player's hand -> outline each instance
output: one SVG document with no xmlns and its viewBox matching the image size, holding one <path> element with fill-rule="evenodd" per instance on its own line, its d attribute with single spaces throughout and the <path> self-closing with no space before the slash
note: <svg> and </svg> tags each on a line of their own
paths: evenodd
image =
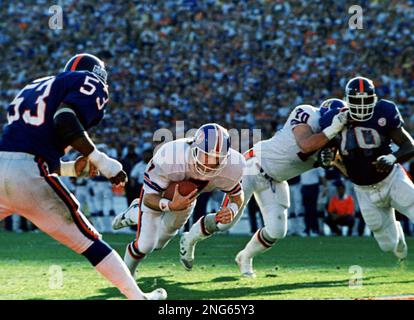
<svg viewBox="0 0 414 320">
<path fill-rule="evenodd" d="M 382 173 L 391 171 L 397 159 L 393 154 L 387 154 L 389 155 L 384 155 L 377 158 L 377 159 L 373 164 L 376 168 L 377 171 Z"/>
<path fill-rule="evenodd" d="M 92 164 L 87 157 L 81 156 L 82 157 L 78 157 L 75 161 L 75 168 L 76 176 L 79 177 L 94 177 L 98 175 L 99 173 L 95 165 Z"/>
<path fill-rule="evenodd" d="M 117 175 L 109 179 L 113 186 L 118 188 L 119 187 L 123 188 L 127 182 L 128 180 L 128 179 L 127 175 L 125 171 L 121 170 Z"/>
<path fill-rule="evenodd" d="M 331 148 L 325 148 L 320 151 L 320 165 L 324 168 L 328 168 L 332 166 L 332 162 L 334 161 L 335 157 L 335 153 L 333 149 Z"/>
<path fill-rule="evenodd" d="M 340 112 L 333 117 L 331 125 L 323 130 L 323 131 L 328 138 L 330 140 L 334 138 L 339 132 L 341 132 L 344 127 L 347 123 L 349 118 L 349 109 L 347 108 L 342 108 Z"/>
<path fill-rule="evenodd" d="M 215 221 L 222 224 L 228 224 L 232 222 L 234 217 L 233 211 L 229 208 L 228 207 L 224 207 L 217 212 L 215 217 Z"/>
<path fill-rule="evenodd" d="M 175 187 L 174 194 L 173 198 L 169 204 L 169 207 L 172 212 L 184 210 L 190 207 L 196 199 L 198 190 L 196 189 L 186 196 L 182 196 L 179 192 L 179 187 L 178 183 Z"/>
</svg>

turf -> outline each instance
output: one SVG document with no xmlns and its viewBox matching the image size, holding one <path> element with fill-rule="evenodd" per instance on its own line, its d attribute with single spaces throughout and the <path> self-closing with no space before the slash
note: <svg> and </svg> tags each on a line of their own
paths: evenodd
<svg viewBox="0 0 414 320">
<path fill-rule="evenodd" d="M 174 239 L 164 250 L 154 253 L 141 264 L 138 280 L 140 287 L 146 291 L 162 286 L 169 292 L 169 299 L 345 299 L 405 295 L 414 295 L 414 264 L 413 257 L 409 257 L 404 263 L 398 263 L 392 254 L 382 253 L 373 238 L 357 238 L 333 237 L 305 238 L 289 237 L 279 243 L 275 248 L 256 258 L 255 267 L 258 276 L 254 280 L 240 277 L 233 258 L 249 238 L 244 236 L 216 236 L 199 244 L 196 253 L 196 264 L 193 271 L 188 272 L 183 269 L 178 260 L 178 238 Z M 83 257 L 77 255 L 43 234 L 20 234 L 0 232 L 0 299 L 123 299 L 119 292 L 97 273 Z M 105 235 L 104 239 L 112 245 L 123 256 L 125 244 L 132 239 L 129 235 Z M 358 266 L 362 268 L 362 286 L 351 286 L 353 274 L 351 266 Z M 408 239 L 408 245 L 414 248 L 414 240 Z"/>
</svg>

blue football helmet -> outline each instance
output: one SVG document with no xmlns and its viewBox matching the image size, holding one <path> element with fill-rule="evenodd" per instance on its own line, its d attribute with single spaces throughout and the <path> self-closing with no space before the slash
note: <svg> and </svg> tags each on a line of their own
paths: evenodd
<svg viewBox="0 0 414 320">
<path fill-rule="evenodd" d="M 347 107 L 347 106 L 346 102 L 340 99 L 335 98 L 331 98 L 331 99 L 324 100 L 320 105 L 320 113 L 322 117 L 326 112 L 327 112 L 331 110 L 339 110 L 343 108 Z"/>
<path fill-rule="evenodd" d="M 107 82 L 107 73 L 104 62 L 95 56 L 87 53 L 82 53 L 76 55 L 69 59 L 64 68 L 64 71 L 89 71 L 93 73 L 102 81 L 106 84 Z"/>
<path fill-rule="evenodd" d="M 220 125 L 213 123 L 209 123 L 200 127 L 195 134 L 191 147 L 191 154 L 195 164 L 195 168 L 197 172 L 204 176 L 210 177 L 217 176 L 224 167 L 227 162 L 229 155 L 229 151 L 231 143 L 228 131 Z"/>
<path fill-rule="evenodd" d="M 349 80 L 346 86 L 345 91 L 345 100 L 349 107 L 349 114 L 352 119 L 358 121 L 365 121 L 370 120 L 374 113 L 374 108 L 377 102 L 377 96 L 375 92 L 375 87 L 372 80 L 364 77 L 359 76 Z"/>
</svg>

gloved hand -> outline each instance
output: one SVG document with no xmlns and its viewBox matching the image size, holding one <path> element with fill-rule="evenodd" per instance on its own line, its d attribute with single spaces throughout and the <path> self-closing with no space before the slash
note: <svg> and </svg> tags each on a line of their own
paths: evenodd
<svg viewBox="0 0 414 320">
<path fill-rule="evenodd" d="M 322 168 L 327 168 L 331 167 L 333 160 L 334 162 L 335 157 L 335 153 L 333 149 L 331 148 L 325 148 L 321 150 L 319 156 L 319 162 Z"/>
<path fill-rule="evenodd" d="M 336 136 L 343 129 L 347 122 L 349 117 L 349 110 L 347 109 L 343 109 L 336 115 L 334 117 L 330 126 L 324 129 L 323 132 L 327 137 L 330 140 Z"/>
<path fill-rule="evenodd" d="M 390 171 L 393 167 L 397 160 L 397 158 L 392 154 L 387 154 L 389 155 L 385 155 L 378 157 L 376 161 L 372 163 L 375 165 L 378 172 L 386 172 Z"/>
</svg>

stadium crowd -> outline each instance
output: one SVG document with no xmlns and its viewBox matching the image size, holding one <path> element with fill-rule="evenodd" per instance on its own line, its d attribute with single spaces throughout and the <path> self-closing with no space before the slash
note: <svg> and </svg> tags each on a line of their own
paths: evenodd
<svg viewBox="0 0 414 320">
<path fill-rule="evenodd" d="M 396 101 L 405 119 L 408 130 L 414 132 L 413 94 L 410 90 L 414 84 L 414 33 L 414 1 L 359 1 L 363 11 L 363 29 L 352 30 L 347 23 L 352 15 L 348 11 L 350 4 L 331 0 L 304 1 L 258 0 L 252 1 L 182 0 L 113 2 L 107 0 L 99 1 L 65 1 L 63 8 L 63 30 L 50 29 L 48 25 L 50 4 L 43 0 L 2 3 L 0 7 L 0 54 L 3 61 L 0 65 L 0 105 L 5 109 L 21 88 L 30 80 L 60 71 L 69 57 L 78 52 L 89 52 L 102 58 L 107 64 L 109 74 L 110 102 L 104 122 L 91 133 L 97 142 L 106 144 L 117 158 L 126 158 L 130 152 L 140 155 L 154 147 L 153 132 L 160 128 L 167 128 L 175 132 L 175 120 L 185 120 L 185 129 L 195 128 L 206 122 L 216 122 L 228 128 L 245 129 L 260 128 L 263 138 L 270 137 L 283 123 L 292 107 L 302 103 L 317 105 L 328 97 L 343 97 L 343 89 L 347 80 L 358 73 L 374 80 L 379 97 Z M 0 123 L 6 123 L 5 110 L 0 115 Z"/>
</svg>

